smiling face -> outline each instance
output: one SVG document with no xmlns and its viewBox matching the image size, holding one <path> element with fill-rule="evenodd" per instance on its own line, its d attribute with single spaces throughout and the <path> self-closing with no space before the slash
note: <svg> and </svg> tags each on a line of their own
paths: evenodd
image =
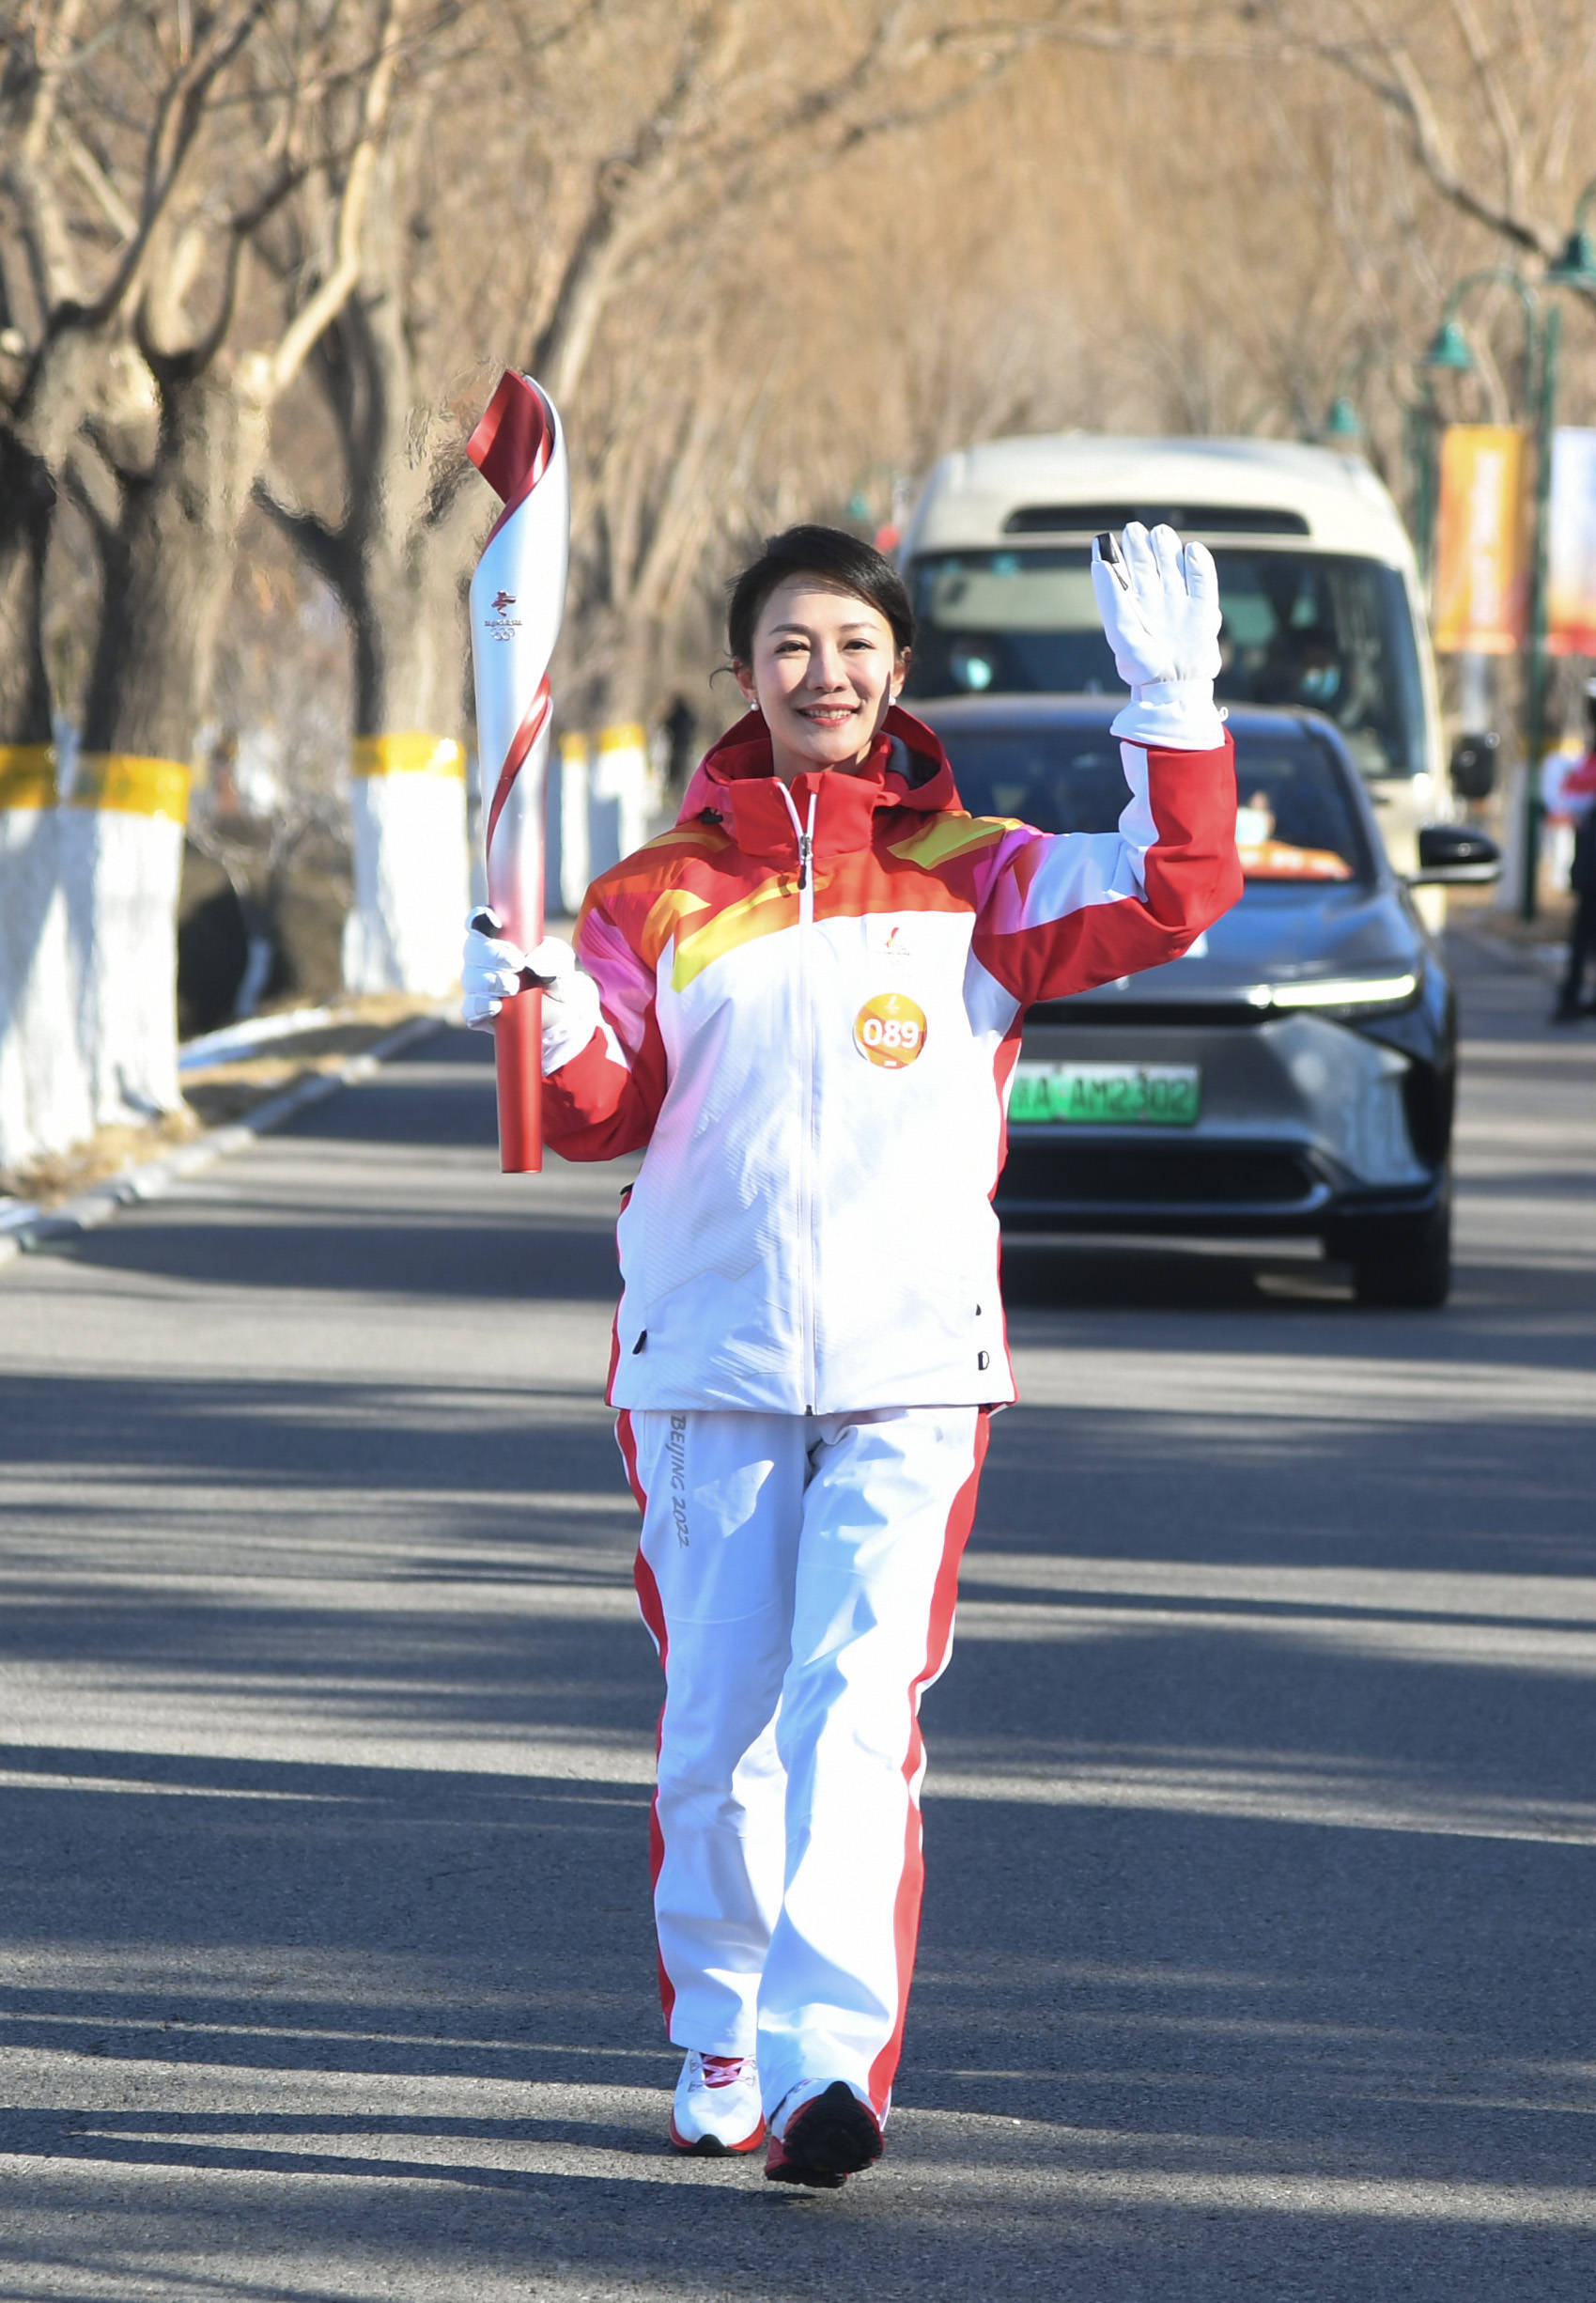
<svg viewBox="0 0 1596 2303">
<path fill-rule="evenodd" d="M 755 626 L 752 663 L 736 663 L 735 672 L 745 700 L 761 710 L 771 737 L 775 773 L 784 781 L 808 769 L 853 769 L 861 763 L 903 684 L 908 659 L 897 652 L 891 625 L 871 602 L 818 575 L 796 574 L 776 586 L 766 602 Z"/>
</svg>

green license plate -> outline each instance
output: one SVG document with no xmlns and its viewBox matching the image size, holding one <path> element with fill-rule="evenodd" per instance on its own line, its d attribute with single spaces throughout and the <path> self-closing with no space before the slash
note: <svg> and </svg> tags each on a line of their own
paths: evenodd
<svg viewBox="0 0 1596 2303">
<path fill-rule="evenodd" d="M 1201 1069 L 1194 1066 L 1141 1066 L 1115 1064 L 1054 1064 L 1020 1062 L 1013 1082 L 1010 1109 L 1011 1124 L 1074 1124 L 1097 1126 L 1188 1127 L 1195 1125 L 1201 1113 Z"/>
</svg>

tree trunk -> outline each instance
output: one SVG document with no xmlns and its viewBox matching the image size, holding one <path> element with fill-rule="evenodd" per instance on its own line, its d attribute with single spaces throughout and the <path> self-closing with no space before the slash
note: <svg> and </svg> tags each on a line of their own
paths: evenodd
<svg viewBox="0 0 1596 2303">
<path fill-rule="evenodd" d="M 316 370 L 342 438 L 348 510 L 337 531 L 275 507 L 287 531 L 338 592 L 350 624 L 355 693 L 351 791 L 354 893 L 344 945 L 345 979 L 351 990 L 445 994 L 457 981 L 463 921 L 471 897 L 465 745 L 469 672 L 462 593 L 476 533 L 488 523 L 473 473 L 457 469 L 460 446 L 452 426 L 416 439 L 418 389 L 406 321 L 408 240 L 403 153 L 385 153 L 364 241 L 362 284 L 317 348 Z"/>
<path fill-rule="evenodd" d="M 80 331 L 66 330 L 47 348 L 23 398 L 0 426 L 0 1165 L 18 1165 L 64 1150 L 91 1132 L 96 1119 L 92 1066 L 79 1029 L 80 988 L 70 933 L 67 861 L 74 833 L 55 801 L 53 706 L 42 639 L 44 567 L 58 499 L 57 474 L 83 411 L 90 342 Z"/>
<path fill-rule="evenodd" d="M 467 716 L 471 677 L 463 591 L 473 567 L 473 548 L 488 524 L 488 502 L 473 472 L 439 518 L 424 514 L 397 534 L 377 522 L 362 537 L 349 603 L 355 654 L 354 703 L 356 734 L 366 737 L 407 728 L 459 732 Z"/>
<path fill-rule="evenodd" d="M 351 560 L 347 597 L 355 651 L 355 739 L 353 749 L 354 900 L 345 940 L 345 978 L 352 989 L 410 990 L 442 996 L 457 980 L 461 930 L 471 897 L 465 748 L 458 736 L 465 724 L 466 630 L 460 598 L 473 525 L 457 497 L 439 520 L 425 515 L 406 533 L 396 534 L 380 515 L 365 526 Z"/>
<path fill-rule="evenodd" d="M 52 702 L 42 645 L 42 599 L 44 567 L 56 498 L 54 484 L 44 461 L 8 429 L 0 432 L 0 745 L 48 745 L 52 739 Z"/>
<path fill-rule="evenodd" d="M 78 973 L 83 1041 L 90 1061 L 99 1120 L 173 1108 L 178 1103 L 175 915 L 191 753 L 209 695 L 216 646 L 230 592 L 239 527 L 264 449 L 265 419 L 244 396 L 214 376 L 173 361 L 159 369 L 160 412 L 154 457 L 143 472 L 120 472 L 120 511 L 98 529 L 106 582 L 82 732 L 83 748 L 64 817 L 69 905 Z"/>
<path fill-rule="evenodd" d="M 117 753 L 187 763 L 209 697 L 217 643 L 229 595 L 242 515 L 266 447 L 266 418 L 239 393 L 209 373 L 189 375 L 176 363 L 159 378 L 161 407 L 156 451 L 147 471 L 122 475 L 122 514 L 100 537 L 105 570 L 104 600 L 85 713 L 83 748 L 92 754 Z"/>
<path fill-rule="evenodd" d="M 96 397 L 104 341 L 90 329 L 65 326 L 43 349 L 21 399 L 0 423 L 0 744 L 49 744 L 53 739 L 53 702 L 42 642 L 44 569 L 66 460 L 85 413 Z"/>
</svg>

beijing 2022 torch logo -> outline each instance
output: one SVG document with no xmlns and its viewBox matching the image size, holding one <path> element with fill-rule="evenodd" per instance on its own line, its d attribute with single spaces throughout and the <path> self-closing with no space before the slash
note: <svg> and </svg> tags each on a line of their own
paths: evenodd
<svg viewBox="0 0 1596 2303">
<path fill-rule="evenodd" d="M 501 588 L 491 604 L 491 612 L 485 625 L 486 631 L 493 638 L 502 642 L 508 642 L 520 628 L 520 620 L 509 613 L 516 604 L 516 596 Z"/>
</svg>

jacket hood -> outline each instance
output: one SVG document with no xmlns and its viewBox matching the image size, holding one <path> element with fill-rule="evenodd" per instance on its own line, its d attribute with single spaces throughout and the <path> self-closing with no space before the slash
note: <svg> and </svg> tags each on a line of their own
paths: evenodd
<svg viewBox="0 0 1596 2303">
<path fill-rule="evenodd" d="M 815 801 L 815 852 L 820 858 L 867 845 L 877 809 L 909 809 L 924 814 L 965 814 L 943 747 L 933 730 L 896 706 L 891 707 L 863 765 L 856 770 L 804 770 L 788 787 L 801 817 Z M 677 818 L 683 826 L 702 819 L 706 810 L 721 817 L 745 852 L 788 855 L 796 846 L 791 817 L 773 770 L 771 740 L 762 716 L 752 711 L 726 732 L 708 752 L 691 778 Z"/>
</svg>

